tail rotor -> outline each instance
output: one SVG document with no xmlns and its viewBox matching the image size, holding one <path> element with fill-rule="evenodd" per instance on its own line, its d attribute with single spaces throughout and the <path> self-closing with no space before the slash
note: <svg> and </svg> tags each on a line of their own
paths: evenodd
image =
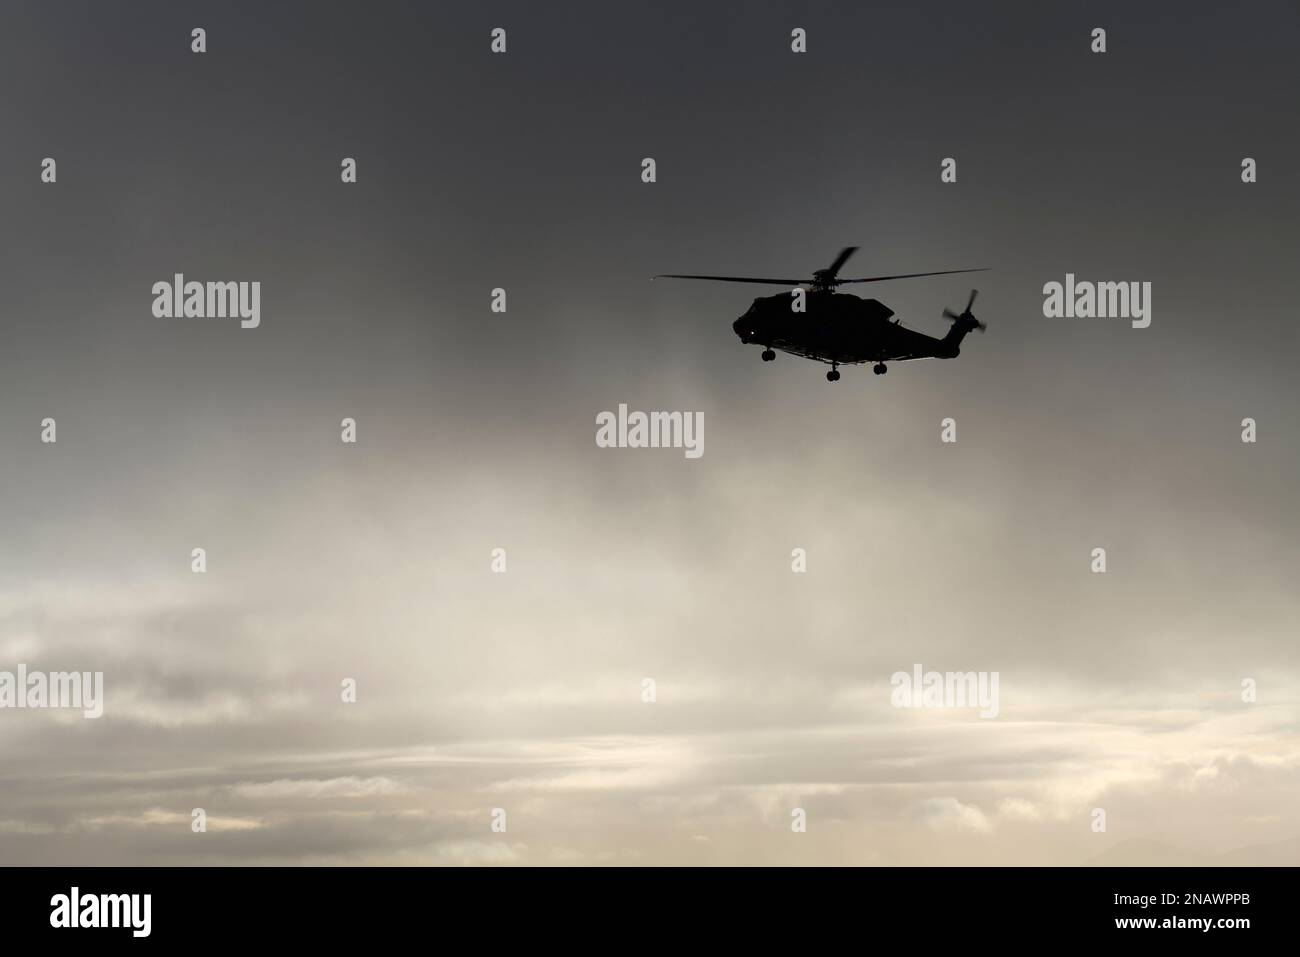
<svg viewBox="0 0 1300 957">
<path fill-rule="evenodd" d="M 955 323 L 966 323 L 971 328 L 976 329 L 981 332 L 985 331 L 987 327 L 986 323 L 975 318 L 971 311 L 979 290 L 972 289 L 967 303 L 962 313 L 958 314 L 949 309 L 944 309 L 943 316 Z"/>
</svg>

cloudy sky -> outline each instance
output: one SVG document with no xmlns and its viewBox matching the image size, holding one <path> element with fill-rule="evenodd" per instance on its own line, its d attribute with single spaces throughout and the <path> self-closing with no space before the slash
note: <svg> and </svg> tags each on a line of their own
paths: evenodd
<svg viewBox="0 0 1300 957">
<path fill-rule="evenodd" d="M 0 669 L 104 671 L 105 715 L 0 709 L 0 864 L 859 864 L 1300 863 L 1300 693 L 1296 394 L 1297 9 L 1280 1 L 1227 13 L 1172 4 L 899 3 L 232 4 L 11 2 L 0 15 L 0 204 L 6 241 L 0 297 Z M 729 327 L 756 287 L 648 281 L 662 271 L 805 276 L 856 243 L 855 275 L 985 266 L 976 313 L 990 324 L 956 359 L 847 370 L 833 386 L 817 364 L 740 345 Z M 153 317 L 151 286 L 179 271 L 194 279 L 262 282 L 262 323 Z M 595 447 L 595 415 L 619 406 L 702 412 L 706 454 Z M 914 666 L 1000 673 L 1000 714 L 891 707 L 890 675 Z M 1041 287 L 1065 277 L 1152 283 L 1152 324 L 1043 318 Z M 939 335 L 973 283 L 961 275 L 869 286 L 910 327 Z M 957 159 L 958 183 L 939 183 L 941 158 Z M 507 29 L 508 53 L 489 53 L 489 31 Z M 342 157 L 358 159 L 358 183 L 340 183 Z M 792 28 L 808 30 L 808 53 L 790 53 Z M 1108 53 L 1089 52 L 1095 26 L 1108 29 Z M 357 419 L 357 444 L 340 442 L 341 418 Z M 207 549 L 207 574 L 190 572 L 192 548 Z M 489 311 L 494 286 L 508 290 L 507 313 Z M 189 52 L 195 26 L 207 29 L 208 53 Z M 939 442 L 942 418 L 957 420 L 958 442 Z M 1241 443 L 1242 418 L 1258 421 L 1258 443 Z M 1258 160 L 1259 182 L 1240 182 L 1245 156 Z M 57 183 L 40 182 L 42 158 L 57 159 Z M 1107 548 L 1108 572 L 1090 572 L 1094 547 Z M 641 183 L 642 158 L 656 158 L 658 182 Z M 794 547 L 807 549 L 808 573 L 791 573 Z M 506 549 L 507 573 L 491 573 L 491 549 Z M 57 419 L 57 442 L 41 443 L 43 418 Z M 807 811 L 807 833 L 791 832 L 791 809 Z"/>
</svg>

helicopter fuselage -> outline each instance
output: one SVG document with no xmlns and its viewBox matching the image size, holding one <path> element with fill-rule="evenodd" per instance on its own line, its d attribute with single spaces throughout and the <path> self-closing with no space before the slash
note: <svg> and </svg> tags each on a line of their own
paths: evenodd
<svg viewBox="0 0 1300 957">
<path fill-rule="evenodd" d="M 748 311 L 732 324 L 741 341 L 832 364 L 878 363 L 923 358 L 953 358 L 959 354 L 961 340 L 970 329 L 960 322 L 943 338 L 936 338 L 907 328 L 892 320 L 893 311 L 878 300 L 825 291 L 811 290 L 804 296 L 804 312 L 795 311 L 796 297 L 791 293 L 756 298 Z"/>
</svg>

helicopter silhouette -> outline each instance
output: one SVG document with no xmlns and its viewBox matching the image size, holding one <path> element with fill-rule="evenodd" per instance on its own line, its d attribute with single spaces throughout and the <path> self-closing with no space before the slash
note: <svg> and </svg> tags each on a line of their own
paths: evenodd
<svg viewBox="0 0 1300 957">
<path fill-rule="evenodd" d="M 816 270 L 811 280 L 680 274 L 662 274 L 654 277 L 781 285 L 791 287 L 790 293 L 756 298 L 748 311 L 732 324 L 742 343 L 763 345 L 762 361 L 774 361 L 777 350 L 832 365 L 826 379 L 833 382 L 841 378 L 837 366 L 874 362 L 873 370 L 878 376 L 887 372 L 886 362 L 930 358 L 955 358 L 966 335 L 973 330 L 984 331 L 988 326 L 970 313 L 978 291 L 973 289 L 962 313 L 945 309 L 942 315 L 954 324 L 946 336 L 937 338 L 903 327 L 890 308 L 879 301 L 834 291 L 840 285 L 981 271 L 985 269 L 964 269 L 847 279 L 838 278 L 839 271 L 859 247 L 845 247 L 828 268 Z"/>
</svg>

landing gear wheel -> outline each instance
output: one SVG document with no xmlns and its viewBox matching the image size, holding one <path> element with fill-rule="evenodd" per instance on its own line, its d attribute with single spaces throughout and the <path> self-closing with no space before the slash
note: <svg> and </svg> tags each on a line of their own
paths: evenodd
<svg viewBox="0 0 1300 957">
<path fill-rule="evenodd" d="M 887 369 L 886 365 L 882 362 L 876 364 L 873 368 L 873 372 L 878 375 L 882 375 L 887 373 Z"/>
<path fill-rule="evenodd" d="M 761 354 L 762 361 L 769 362 L 774 360 L 776 356 L 774 350 L 767 348 Z"/>
<path fill-rule="evenodd" d="M 838 381 L 840 377 L 840 373 L 837 370 L 833 369 L 827 372 L 826 377 L 828 381 L 833 382 Z"/>
</svg>

